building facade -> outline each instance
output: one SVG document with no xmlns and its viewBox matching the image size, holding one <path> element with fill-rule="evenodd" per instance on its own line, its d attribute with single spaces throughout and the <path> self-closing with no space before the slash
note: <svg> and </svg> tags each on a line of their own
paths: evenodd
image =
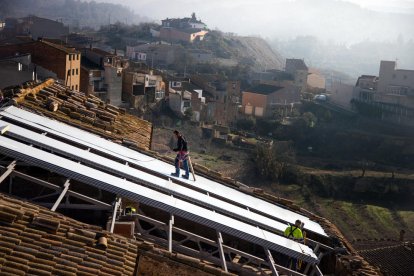
<svg viewBox="0 0 414 276">
<path fill-rule="evenodd" d="M 30 54 L 24 54 L 1 59 L 0 60 L 0 89 L 10 86 L 19 85 L 24 82 L 28 81 L 32 81 L 43 80 L 47 78 L 57 78 L 56 74 L 38 65 L 32 63 Z"/>
<path fill-rule="evenodd" d="M 191 76 L 191 82 L 200 87 L 205 93 L 207 108 L 206 121 L 220 125 L 231 125 L 237 118 L 239 105 L 241 104 L 241 100 L 240 81 L 226 80 L 218 75 L 200 74 Z"/>
<path fill-rule="evenodd" d="M 379 72 L 379 76 L 370 76 L 364 75 L 359 77 L 357 82 L 353 90 L 353 107 L 361 113 L 382 120 L 405 125 L 414 125 L 414 70 L 410 70 L 398 69 L 395 61 L 381 61 Z"/>
<path fill-rule="evenodd" d="M 129 71 L 125 71 L 123 75 L 122 92 L 122 96 L 123 100 L 127 102 L 134 108 L 143 110 L 149 105 L 156 103 L 161 100 L 165 98 L 165 83 L 160 75 L 154 75 L 152 71 L 148 73 L 140 72 Z"/>
<path fill-rule="evenodd" d="M 205 36 L 208 32 L 206 28 L 207 26 L 202 21 L 197 19 L 194 12 L 191 17 L 182 18 L 178 18 L 168 19 L 162 20 L 162 25 L 158 35 L 160 39 L 170 42 L 184 41 L 185 42 L 193 42 L 196 40 L 203 40 Z"/>
<path fill-rule="evenodd" d="M 300 87 L 301 91 L 301 92 L 305 92 L 307 88 L 308 74 L 309 70 L 304 61 L 305 60 L 299 59 L 286 59 L 286 62 L 285 71 L 293 76 L 294 81 L 294 85 Z"/>
<path fill-rule="evenodd" d="M 283 114 L 281 115 L 286 116 L 292 111 L 294 106 L 300 104 L 300 88 L 296 86 L 292 85 L 284 87 L 267 84 L 259 84 L 242 92 L 242 112 L 246 115 L 251 115 L 257 117 L 271 117 L 276 115 L 274 114 Z"/>
<path fill-rule="evenodd" d="M 82 75 L 82 91 L 93 94 L 106 102 L 116 106 L 120 106 L 122 102 L 122 71 L 128 67 L 128 62 L 121 57 L 115 54 L 104 51 L 100 49 L 90 47 L 90 48 L 82 48 Z"/>
<path fill-rule="evenodd" d="M 363 75 L 358 78 L 358 79 L 354 88 L 353 89 L 353 98 L 357 98 L 359 100 L 366 102 L 372 102 L 376 100 L 378 87 L 378 82 L 379 78 L 377 76 L 367 75 Z M 333 84 L 333 88 L 337 89 L 338 85 Z"/>
<path fill-rule="evenodd" d="M 152 44 L 147 43 L 135 46 L 127 46 L 126 51 L 126 55 L 129 59 L 140 62 L 145 63 L 151 68 L 155 67 L 160 68 L 167 67 L 174 64 L 178 61 L 182 60 L 184 53 L 184 48 L 180 45 L 174 45 L 162 43 Z"/>
<path fill-rule="evenodd" d="M 56 74 L 58 79 L 62 80 L 62 82 L 72 90 L 79 91 L 80 87 L 80 70 L 81 54 L 75 49 L 56 44 L 47 41 L 39 40 L 25 43 L 1 46 L 0 47 L 0 57 L 6 57 L 13 56 L 17 54 L 25 54 L 30 53 L 32 58 L 32 62 Z"/>
<path fill-rule="evenodd" d="M 405 107 L 414 108 L 414 70 L 410 70 L 398 69 L 395 61 L 381 61 L 380 66 L 378 84 L 377 93 L 379 101 L 387 103 L 392 104 L 400 105 Z"/>
</svg>

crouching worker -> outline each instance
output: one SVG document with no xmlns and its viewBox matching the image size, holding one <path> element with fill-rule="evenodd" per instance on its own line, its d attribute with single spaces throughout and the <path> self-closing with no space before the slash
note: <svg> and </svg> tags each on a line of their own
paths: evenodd
<svg viewBox="0 0 414 276">
<path fill-rule="evenodd" d="M 171 173 L 172 176 L 179 177 L 180 173 L 180 162 L 182 162 L 184 171 L 186 173 L 181 176 L 184 177 L 182 178 L 189 179 L 189 170 L 188 157 L 188 153 L 187 142 L 185 138 L 179 131 L 175 130 L 174 133 L 177 139 L 177 147 L 172 150 L 178 153 L 177 154 L 175 160 L 175 173 Z"/>
<path fill-rule="evenodd" d="M 294 225 L 290 225 L 285 229 L 284 234 L 287 238 L 292 239 L 298 242 L 303 242 L 303 234 L 301 228 L 302 223 L 300 220 L 296 220 Z M 298 268 L 298 260 L 295 258 L 291 257 L 288 261 L 287 266 L 289 268 L 296 271 Z"/>
</svg>

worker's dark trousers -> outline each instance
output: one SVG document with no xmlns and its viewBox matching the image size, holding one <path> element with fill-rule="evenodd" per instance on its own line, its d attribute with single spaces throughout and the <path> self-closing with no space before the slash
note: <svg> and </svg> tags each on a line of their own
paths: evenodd
<svg viewBox="0 0 414 276">
<path fill-rule="evenodd" d="M 188 158 L 186 157 L 181 161 L 183 164 L 183 168 L 185 172 L 185 176 L 188 177 L 189 177 L 189 173 Z M 178 154 L 175 159 L 175 167 L 176 171 L 175 173 L 178 177 L 180 174 L 180 167 L 179 163 L 180 159 L 179 160 L 180 156 Z"/>
</svg>

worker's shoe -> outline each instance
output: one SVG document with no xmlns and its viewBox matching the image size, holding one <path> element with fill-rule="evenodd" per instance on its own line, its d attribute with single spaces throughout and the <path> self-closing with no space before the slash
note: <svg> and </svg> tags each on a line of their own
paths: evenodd
<svg viewBox="0 0 414 276">
<path fill-rule="evenodd" d="M 178 177 L 179 177 L 179 173 L 171 173 L 171 176 Z"/>
<path fill-rule="evenodd" d="M 184 174 L 183 176 L 182 174 L 182 178 L 187 179 L 189 179 L 189 175 Z"/>
</svg>

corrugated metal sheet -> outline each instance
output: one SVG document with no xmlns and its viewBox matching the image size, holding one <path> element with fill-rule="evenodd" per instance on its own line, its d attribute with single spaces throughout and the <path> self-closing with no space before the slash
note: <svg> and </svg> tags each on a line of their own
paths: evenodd
<svg viewBox="0 0 414 276">
<path fill-rule="evenodd" d="M 213 211 L 173 197 L 143 186 L 86 166 L 59 156 L 24 144 L 10 139 L 0 135 L 0 152 L 4 154 L 31 164 L 60 174 L 68 178 L 76 180 L 97 188 L 111 192 L 163 210 L 201 224 L 207 226 L 250 242 L 305 261 L 311 263 L 317 263 L 317 257 L 310 248 L 296 242 L 277 235 Z"/>
<path fill-rule="evenodd" d="M 109 141 L 87 132 L 41 116 L 11 106 L 0 112 L 1 115 L 31 126 L 41 130 L 90 148 L 140 166 L 148 170 L 153 171 L 155 175 L 160 174 L 167 176 L 174 171 L 173 165 L 153 158 Z M 178 179 L 173 179 L 173 182 L 180 183 L 184 183 L 195 187 L 218 197 L 225 197 L 236 205 L 248 207 L 252 211 L 264 214 L 276 221 L 294 224 L 296 219 L 300 219 L 305 225 L 305 230 L 313 232 L 323 236 L 327 236 L 322 227 L 316 222 L 301 214 L 297 213 L 234 189 L 221 184 L 201 176 L 197 176 L 197 181 Z"/>
</svg>

